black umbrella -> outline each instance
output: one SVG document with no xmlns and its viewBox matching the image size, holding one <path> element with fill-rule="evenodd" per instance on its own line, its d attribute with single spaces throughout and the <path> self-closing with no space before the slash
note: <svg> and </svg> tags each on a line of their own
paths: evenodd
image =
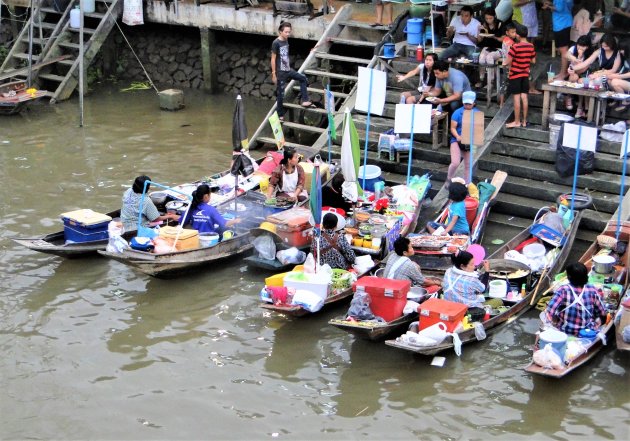
<svg viewBox="0 0 630 441">
<path fill-rule="evenodd" d="M 231 174 L 236 175 L 241 174 L 245 176 L 251 173 L 252 170 L 247 170 L 252 167 L 248 159 L 240 153 L 244 150 L 248 150 L 249 143 L 244 109 L 240 95 L 238 95 L 236 99 L 236 104 L 233 117 L 232 137 L 233 147 L 233 152 Z"/>
</svg>

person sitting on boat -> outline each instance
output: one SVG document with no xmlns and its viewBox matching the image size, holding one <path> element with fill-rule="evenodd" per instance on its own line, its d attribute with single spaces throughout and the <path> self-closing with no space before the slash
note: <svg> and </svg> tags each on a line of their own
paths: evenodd
<svg viewBox="0 0 630 441">
<path fill-rule="evenodd" d="M 351 206 L 349 202 L 345 200 L 342 194 L 342 186 L 344 182 L 343 174 L 339 173 L 332 178 L 331 185 L 322 187 L 322 206 L 326 206 L 341 209 L 348 213 Z"/>
<path fill-rule="evenodd" d="M 149 176 L 143 175 L 136 178 L 131 188 L 127 189 L 123 195 L 122 199 L 121 218 L 125 231 L 135 230 L 138 225 L 138 221 L 139 213 L 142 212 L 141 225 L 145 227 L 154 222 L 160 222 L 166 220 L 178 220 L 179 216 L 174 213 L 168 213 L 164 215 L 160 215 L 159 211 L 149 196 L 145 194 L 143 205 L 140 210 L 140 206 L 143 190 L 145 190 L 145 182 L 150 181 Z M 147 193 L 151 184 L 146 184 L 146 191 Z"/>
<path fill-rule="evenodd" d="M 442 224 L 435 222 L 429 222 L 426 227 L 429 232 L 432 234 L 439 228 L 443 226 L 444 230 L 443 234 L 470 235 L 470 229 L 466 217 L 466 209 L 464 200 L 468 194 L 468 190 L 466 186 L 459 182 L 451 182 L 449 186 L 449 199 L 452 201 L 449 207 L 448 212 L 449 212 L 446 224 Z"/>
<path fill-rule="evenodd" d="M 319 262 L 322 265 L 327 264 L 332 268 L 342 269 L 347 270 L 355 261 L 355 254 L 345 237 L 345 235 L 338 231 L 343 227 L 339 225 L 337 214 L 331 213 L 326 213 L 322 220 L 322 227 L 319 246 L 320 257 Z M 314 238 L 311 247 L 311 253 L 316 257 L 318 247 L 317 238 Z"/>
<path fill-rule="evenodd" d="M 578 336 L 580 329 L 597 329 L 605 322 L 606 312 L 597 289 L 592 285 L 588 284 L 588 270 L 583 263 L 578 262 L 570 264 L 566 267 L 566 272 L 569 283 L 561 286 L 556 290 L 546 309 L 541 315 L 541 319 L 544 325 L 550 325 L 569 335 Z"/>
<path fill-rule="evenodd" d="M 405 280 L 409 280 L 413 286 L 423 286 L 427 288 L 429 292 L 435 292 L 442 283 L 441 279 L 426 277 L 422 274 L 420 267 L 417 263 L 412 261 L 409 257 L 414 255 L 414 250 L 410 240 L 405 237 L 399 237 L 394 243 L 394 249 L 395 253 L 391 253 L 387 259 L 387 263 L 384 270 L 383 277 L 392 279 Z M 433 287 L 436 289 L 431 289 Z"/>
<path fill-rule="evenodd" d="M 484 293 L 488 284 L 489 274 L 489 262 L 485 260 L 481 262 L 485 271 L 481 276 L 475 269 L 475 264 L 473 255 L 467 251 L 461 251 L 451 256 L 453 266 L 446 271 L 442 284 L 444 300 L 466 304 L 470 308 L 472 307 L 483 308 L 485 300 Z"/>
<path fill-rule="evenodd" d="M 294 149 L 288 148 L 284 150 L 284 155 L 278 167 L 273 171 L 269 180 L 269 186 L 267 192 L 269 198 L 273 197 L 275 191 L 277 190 L 276 197 L 283 196 L 296 201 L 302 201 L 306 200 L 307 196 L 305 189 L 305 172 L 299 164 L 300 156 Z"/>
<path fill-rule="evenodd" d="M 180 223 L 184 226 L 188 225 L 193 229 L 199 231 L 199 233 L 217 233 L 221 234 L 229 227 L 242 221 L 238 218 L 226 221 L 214 206 L 210 205 L 211 194 L 210 187 L 206 184 L 200 184 L 192 194 L 193 199 L 186 218 L 180 219 Z"/>
</svg>

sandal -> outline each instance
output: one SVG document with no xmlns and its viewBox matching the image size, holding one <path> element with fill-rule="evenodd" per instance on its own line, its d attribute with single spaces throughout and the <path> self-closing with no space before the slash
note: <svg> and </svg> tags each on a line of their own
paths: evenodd
<svg viewBox="0 0 630 441">
<path fill-rule="evenodd" d="M 505 125 L 506 128 L 519 128 L 521 127 L 521 123 L 517 121 L 514 121 Z"/>
<path fill-rule="evenodd" d="M 614 112 L 626 112 L 630 106 L 630 105 L 624 104 L 622 104 L 612 110 L 616 111 Z"/>
<path fill-rule="evenodd" d="M 372 27 L 381 27 L 384 25 L 381 23 L 375 22 L 369 25 Z"/>
<path fill-rule="evenodd" d="M 301 106 L 305 108 L 316 108 L 316 107 L 313 102 L 308 101 L 306 102 L 301 103 Z"/>
</svg>

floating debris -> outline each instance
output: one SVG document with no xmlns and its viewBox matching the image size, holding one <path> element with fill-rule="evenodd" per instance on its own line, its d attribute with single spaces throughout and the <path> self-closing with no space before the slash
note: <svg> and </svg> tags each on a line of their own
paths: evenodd
<svg viewBox="0 0 630 441">
<path fill-rule="evenodd" d="M 499 245 L 504 244 L 504 240 L 500 239 L 497 238 L 497 239 L 492 240 L 491 243 L 495 245 Z"/>
</svg>

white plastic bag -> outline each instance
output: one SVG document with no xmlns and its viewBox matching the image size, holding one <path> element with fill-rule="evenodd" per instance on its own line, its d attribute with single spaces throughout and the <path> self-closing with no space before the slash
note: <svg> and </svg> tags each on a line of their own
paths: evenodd
<svg viewBox="0 0 630 441">
<path fill-rule="evenodd" d="M 419 331 L 418 335 L 428 338 L 433 339 L 435 346 L 441 343 L 445 340 L 448 335 L 447 329 L 445 324 L 441 322 L 438 322 L 424 329 Z"/>
<path fill-rule="evenodd" d="M 483 340 L 486 338 L 486 334 L 485 329 L 482 323 L 480 322 L 474 322 L 473 325 L 476 339 L 479 341 Z"/>
<path fill-rule="evenodd" d="M 533 360 L 535 364 L 544 368 L 549 369 L 560 369 L 564 367 L 562 361 L 560 357 L 553 349 L 551 344 L 548 344 L 543 348 L 534 352 L 533 356 Z"/>
<path fill-rule="evenodd" d="M 272 236 L 268 234 L 262 234 L 254 239 L 252 242 L 256 250 L 261 258 L 269 260 L 275 260 L 276 256 L 276 246 Z"/>
<path fill-rule="evenodd" d="M 403 309 L 403 314 L 405 315 L 417 312 L 420 305 L 420 304 L 416 302 L 408 299 Z"/>
<path fill-rule="evenodd" d="M 324 303 L 324 299 L 319 296 L 311 291 L 307 290 L 297 289 L 295 293 L 292 300 L 292 304 L 301 306 L 305 309 L 310 312 L 317 312 L 323 307 Z"/>
<path fill-rule="evenodd" d="M 275 256 L 283 265 L 292 264 L 301 264 L 307 259 L 306 253 L 302 251 L 295 247 L 290 248 L 285 250 L 281 250 L 277 252 Z"/>
<path fill-rule="evenodd" d="M 143 17 L 142 0 L 124 0 L 123 18 L 122 19 L 123 23 L 131 26 L 144 24 Z"/>
<path fill-rule="evenodd" d="M 107 252 L 121 254 L 124 250 L 129 248 L 129 244 L 127 242 L 122 236 L 124 232 L 124 228 L 121 222 L 110 221 L 108 225 L 108 234 L 109 238 L 108 243 L 106 250 Z"/>
<path fill-rule="evenodd" d="M 604 124 L 601 131 L 600 136 L 601 138 L 609 141 L 618 142 L 622 142 L 623 138 L 623 135 L 626 130 L 626 125 L 625 121 L 619 121 L 614 124 Z"/>
<path fill-rule="evenodd" d="M 374 266 L 374 263 L 370 255 L 364 255 L 362 256 L 357 256 L 355 259 L 355 263 L 352 267 L 358 272 L 356 273 L 361 274 L 365 272 Z"/>
<path fill-rule="evenodd" d="M 312 254 L 313 253 L 309 253 L 306 258 L 306 259 L 304 263 L 304 273 L 311 273 L 309 274 L 315 273 L 315 260 Z"/>
</svg>

